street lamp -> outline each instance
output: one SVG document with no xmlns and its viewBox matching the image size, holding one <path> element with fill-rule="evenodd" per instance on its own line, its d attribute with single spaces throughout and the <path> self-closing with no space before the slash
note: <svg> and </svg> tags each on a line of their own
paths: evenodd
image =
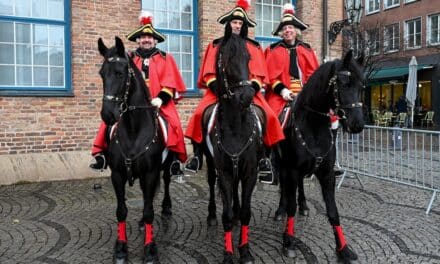
<svg viewBox="0 0 440 264">
<path fill-rule="evenodd" d="M 340 32 L 345 26 L 353 25 L 357 26 L 360 22 L 361 17 L 362 13 L 362 0 L 345 0 L 344 6 L 347 18 L 343 20 L 337 21 L 334 22 L 330 24 L 330 28 L 328 32 L 328 40 L 330 45 L 332 45 L 335 41 L 337 36 Z"/>
</svg>

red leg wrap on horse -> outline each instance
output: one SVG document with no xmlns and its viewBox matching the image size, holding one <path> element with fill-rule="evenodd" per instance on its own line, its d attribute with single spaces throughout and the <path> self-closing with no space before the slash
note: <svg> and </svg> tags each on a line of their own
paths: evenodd
<svg viewBox="0 0 440 264">
<path fill-rule="evenodd" d="M 340 251 L 346 246 L 346 242 L 345 237 L 343 233 L 342 227 L 340 226 L 333 226 L 334 230 L 334 231 L 336 234 L 337 238 L 339 242 L 340 248 L 336 249 L 339 251 Z"/>
<path fill-rule="evenodd" d="M 286 233 L 290 236 L 294 236 L 294 217 L 288 217 L 286 225 Z"/>
<path fill-rule="evenodd" d="M 242 225 L 241 228 L 241 237 L 240 242 L 241 242 L 239 246 L 241 247 L 242 246 L 248 243 L 248 236 L 249 226 L 246 225 Z"/>
<path fill-rule="evenodd" d="M 145 240 L 144 245 L 145 245 L 149 244 L 153 242 L 153 225 L 151 224 L 145 224 Z"/>
<path fill-rule="evenodd" d="M 233 253 L 232 238 L 232 231 L 226 231 L 224 235 L 224 239 L 225 251 L 232 253 Z"/>
<path fill-rule="evenodd" d="M 118 222 L 118 240 L 120 241 L 127 242 L 126 229 L 126 222 L 124 221 L 120 222 Z"/>
</svg>

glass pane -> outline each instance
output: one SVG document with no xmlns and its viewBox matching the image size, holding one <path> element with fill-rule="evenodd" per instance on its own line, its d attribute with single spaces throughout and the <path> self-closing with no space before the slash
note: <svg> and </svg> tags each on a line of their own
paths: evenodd
<svg viewBox="0 0 440 264">
<path fill-rule="evenodd" d="M 174 58 L 176 62 L 176 64 L 179 70 L 181 70 L 181 63 L 180 54 L 178 53 L 171 53 L 171 54 Z"/>
<path fill-rule="evenodd" d="M 183 71 L 182 76 L 184 80 L 184 82 L 187 87 L 188 88 L 192 88 L 194 87 L 192 83 L 192 76 L 191 72 L 184 72 Z"/>
<path fill-rule="evenodd" d="M 180 29 L 180 13 L 172 12 L 170 12 L 169 15 L 169 28 L 174 29 Z"/>
<path fill-rule="evenodd" d="M 34 85 L 37 86 L 48 86 L 48 68 L 46 67 L 34 67 L 33 73 L 34 75 Z"/>
<path fill-rule="evenodd" d="M 182 9 L 181 10 L 185 12 L 192 12 L 192 0 L 181 0 Z"/>
<path fill-rule="evenodd" d="M 169 51 L 172 52 L 176 52 L 180 51 L 180 41 L 179 36 L 174 35 L 170 35 L 168 40 L 169 46 Z"/>
<path fill-rule="evenodd" d="M 260 3 L 259 5 L 257 2 L 255 11 L 256 13 L 256 18 L 257 20 L 261 20 L 261 16 L 262 10 L 261 12 L 262 7 Z"/>
<path fill-rule="evenodd" d="M 16 45 L 16 50 L 17 54 L 16 59 L 17 60 L 16 63 L 19 64 L 30 65 L 32 64 L 31 57 L 32 59 L 31 48 L 31 44 L 19 45 L 20 44 Z"/>
<path fill-rule="evenodd" d="M 263 22 L 263 35 L 266 36 L 271 36 L 272 28 L 272 22 Z"/>
<path fill-rule="evenodd" d="M 28 66 L 17 66 L 17 85 L 22 86 L 31 86 L 32 84 L 32 67 Z"/>
<path fill-rule="evenodd" d="M 4 21 L 0 22 L 0 33 L 1 31 L 0 38 L 0 42 L 8 42 L 13 43 L 14 41 L 14 24 L 11 22 L 2 22 Z"/>
<path fill-rule="evenodd" d="M 163 10 L 163 11 L 167 10 L 167 6 L 166 5 L 167 1 L 159 0 L 154 0 L 154 9 L 157 10 Z"/>
<path fill-rule="evenodd" d="M 187 14 L 183 13 L 181 19 L 182 19 L 181 23 L 182 21 L 182 28 L 180 29 L 187 30 L 192 30 L 192 19 L 191 14 Z"/>
<path fill-rule="evenodd" d="M 181 70 L 186 70 L 191 71 L 192 67 L 191 68 L 192 64 L 192 55 L 188 54 L 182 54 L 182 65 Z"/>
<path fill-rule="evenodd" d="M 14 64 L 14 48 L 13 44 L 0 44 L 0 64 Z"/>
<path fill-rule="evenodd" d="M 48 18 L 56 19 L 60 20 L 64 20 L 64 0 L 48 0 Z"/>
<path fill-rule="evenodd" d="M 64 68 L 58 67 L 51 67 L 50 70 L 50 86 L 64 86 Z"/>
<path fill-rule="evenodd" d="M 49 26 L 49 45 L 59 46 L 63 46 L 64 44 L 64 28 L 61 26 Z"/>
<path fill-rule="evenodd" d="M 64 66 L 63 61 L 63 57 L 64 59 L 63 53 L 64 49 L 62 48 L 51 48 L 49 52 L 50 56 L 50 59 L 49 64 L 52 66 Z"/>
<path fill-rule="evenodd" d="M 0 15 L 13 15 L 13 1 L 9 0 L 0 0 Z"/>
<path fill-rule="evenodd" d="M 34 65 L 48 65 L 48 47 L 44 46 L 34 46 Z"/>
<path fill-rule="evenodd" d="M 32 17 L 47 17 L 47 0 L 32 0 Z"/>
<path fill-rule="evenodd" d="M 4 66 L 0 65 L 0 85 L 15 85 L 14 66 Z"/>
<path fill-rule="evenodd" d="M 155 27 L 158 28 L 166 28 L 168 27 L 167 22 L 168 17 L 167 14 L 169 12 L 163 11 L 155 11 L 154 14 L 154 18 L 155 22 L 153 22 Z"/>
<path fill-rule="evenodd" d="M 263 20 L 267 20 L 271 21 L 272 19 L 272 7 L 270 6 L 264 6 L 263 11 Z"/>
<path fill-rule="evenodd" d="M 273 15 L 273 19 L 276 20 L 281 20 L 282 15 L 281 14 L 281 8 L 278 7 L 274 7 L 273 12 L 274 12 Z"/>
<path fill-rule="evenodd" d="M 192 37 L 188 36 L 183 36 L 181 37 L 182 43 L 182 52 L 187 53 L 192 53 Z"/>
<path fill-rule="evenodd" d="M 15 15 L 17 16 L 30 17 L 31 15 L 31 1 L 29 0 L 15 0 L 16 2 L 16 6 Z"/>
<path fill-rule="evenodd" d="M 19 43 L 31 43 L 31 25 L 29 24 L 16 23 L 16 29 L 15 27 L 16 37 L 16 42 Z"/>
<path fill-rule="evenodd" d="M 47 45 L 48 43 L 48 32 L 47 25 L 45 25 L 35 24 L 34 27 L 33 38 L 33 42 L 34 44 L 38 44 Z"/>
<path fill-rule="evenodd" d="M 169 0 L 165 2 L 168 2 L 168 5 L 167 10 L 172 11 L 178 11 L 180 10 L 179 5 L 179 0 Z"/>
</svg>

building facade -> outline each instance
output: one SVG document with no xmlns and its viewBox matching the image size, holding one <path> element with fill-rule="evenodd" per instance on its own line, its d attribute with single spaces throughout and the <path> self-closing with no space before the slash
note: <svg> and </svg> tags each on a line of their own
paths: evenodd
<svg viewBox="0 0 440 264">
<path fill-rule="evenodd" d="M 98 74 L 102 61 L 97 48 L 97 40 L 101 37 L 108 46 L 113 46 L 115 36 L 123 37 L 126 48 L 133 50 L 137 45 L 126 40 L 125 35 L 138 26 L 138 17 L 141 10 L 147 10 L 154 14 L 154 26 L 167 36 L 167 40 L 158 47 L 173 55 L 181 71 L 188 89 L 184 99 L 179 102 L 178 107 L 184 128 L 203 93 L 195 85 L 199 66 L 204 50 L 209 42 L 223 34 L 223 27 L 216 21 L 218 17 L 234 7 L 236 1 L 192 0 L 172 0 L 168 1 L 148 0 L 100 0 L 92 1 L 70 0 L 46 0 L 22 2 L 16 1 L 0 0 L 0 113 L 2 117 L 0 124 L 0 162 L 7 157 L 9 163 L 6 167 L 21 167 L 12 160 L 20 159 L 25 155 L 49 155 L 47 170 L 51 170 L 50 153 L 64 153 L 79 152 L 84 153 L 75 166 L 87 167 L 89 159 L 85 160 L 89 152 L 100 122 L 100 113 L 102 93 L 102 82 Z M 320 59 L 326 57 L 330 47 L 325 45 L 325 28 L 328 23 L 342 18 L 343 8 L 342 0 L 330 1 L 329 8 L 323 9 L 323 0 L 257 0 L 252 2 L 250 14 L 257 21 L 258 26 L 250 31 L 250 35 L 266 45 L 277 40 L 270 34 L 280 21 L 283 3 L 291 2 L 296 6 L 297 14 L 302 20 L 312 26 L 302 37 L 315 48 Z M 27 179 L 26 175 L 18 179 L 12 174 L 6 184 Z M 326 15 L 328 21 L 322 21 L 323 10 L 327 10 Z M 340 49 L 336 48 L 334 54 L 338 53 Z"/>
<path fill-rule="evenodd" d="M 361 22 L 360 36 L 351 43 L 356 49 L 366 51 L 369 57 L 370 68 L 367 73 L 368 83 L 365 95 L 365 101 L 370 111 L 396 111 L 395 106 L 400 96 L 405 95 L 408 78 L 408 66 L 412 57 L 416 57 L 418 73 L 417 97 L 415 106 L 416 118 L 421 119 L 427 111 L 434 111 L 434 121 L 439 125 L 440 117 L 440 29 L 440 1 L 434 0 L 364 0 L 364 13 Z"/>
</svg>

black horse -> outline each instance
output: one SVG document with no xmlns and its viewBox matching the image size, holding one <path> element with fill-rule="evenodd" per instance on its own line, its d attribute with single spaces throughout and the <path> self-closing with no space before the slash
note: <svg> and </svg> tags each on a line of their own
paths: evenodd
<svg viewBox="0 0 440 264">
<path fill-rule="evenodd" d="M 356 62 L 350 50 L 343 59 L 325 63 L 316 70 L 291 106 L 293 110 L 289 124 L 284 131 L 286 139 L 280 143 L 281 153 L 280 167 L 282 190 L 282 199 L 286 199 L 287 211 L 287 220 L 286 229 L 283 235 L 283 243 L 284 253 L 290 257 L 295 257 L 295 249 L 293 237 L 294 233 L 294 218 L 296 210 L 296 193 L 298 185 L 306 175 L 315 174 L 320 183 L 329 221 L 333 227 L 336 243 L 336 251 L 338 255 L 344 262 L 348 263 L 352 260 L 357 259 L 357 255 L 350 249 L 346 241 L 340 225 L 339 217 L 335 199 L 335 177 L 333 169 L 336 155 L 334 146 L 336 138 L 335 133 L 330 128 L 330 118 L 329 111 L 334 110 L 341 118 L 341 122 L 345 131 L 352 133 L 358 133 L 362 131 L 364 124 L 360 98 L 364 79 L 362 65 L 363 59 L 359 58 Z"/>
<path fill-rule="evenodd" d="M 115 245 L 114 254 L 115 263 L 126 263 L 128 258 L 126 227 L 127 208 L 125 202 L 125 188 L 127 181 L 131 187 L 135 179 L 138 178 L 142 189 L 144 202 L 143 217 L 145 231 L 144 254 L 144 263 L 153 263 L 158 259 L 156 246 L 153 237 L 153 222 L 154 216 L 153 199 L 160 182 L 160 171 L 164 170 L 163 176 L 165 185 L 164 199 L 162 205 L 162 214 L 171 215 L 171 200 L 169 195 L 170 173 L 168 168 L 171 162 L 169 157 L 162 166 L 162 156 L 165 146 L 158 128 L 158 110 L 150 103 L 151 97 L 142 75 L 133 62 L 131 57 L 127 54 L 120 38 L 115 37 L 115 47 L 107 48 L 100 37 L 98 41 L 99 52 L 105 58 L 100 71 L 103 82 L 104 91 L 101 116 L 106 125 L 111 126 L 116 124 L 117 128 L 110 140 L 108 149 L 112 183 L 116 194 L 117 202 L 116 214 L 118 222 L 118 237 Z"/>
<path fill-rule="evenodd" d="M 223 263 L 233 263 L 232 228 L 235 220 L 239 219 L 241 223 L 241 231 L 239 245 L 240 263 L 253 263 L 254 259 L 249 250 L 248 235 L 251 212 L 251 196 L 257 181 L 257 163 L 263 157 L 262 127 L 264 123 L 260 121 L 263 111 L 252 103 L 255 91 L 250 82 L 248 64 L 250 59 L 245 40 L 239 36 L 233 34 L 220 40 L 216 67 L 218 84 L 216 91 L 218 102 L 213 119 L 215 124 L 210 132 L 206 131 L 206 125 L 209 114 L 204 113 L 204 134 L 208 136 L 205 142 L 205 152 L 210 193 L 208 225 L 216 225 L 215 184 L 218 178 L 223 204 L 222 222 L 224 230 L 225 248 Z M 238 187 L 241 182 L 241 207 Z"/>
</svg>

